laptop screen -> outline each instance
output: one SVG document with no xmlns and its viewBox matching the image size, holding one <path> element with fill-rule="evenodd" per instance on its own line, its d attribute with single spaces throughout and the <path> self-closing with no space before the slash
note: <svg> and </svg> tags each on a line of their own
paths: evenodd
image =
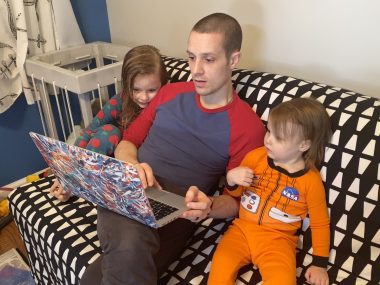
<svg viewBox="0 0 380 285">
<path fill-rule="evenodd" d="M 71 191 L 75 195 L 83 198 L 97 205 L 139 221 L 150 226 L 154 226 L 156 222 L 137 172 L 132 164 L 103 155 L 78 147 L 69 145 L 63 142 L 31 132 L 30 134 L 37 147 L 59 182 L 65 190 Z"/>
</svg>

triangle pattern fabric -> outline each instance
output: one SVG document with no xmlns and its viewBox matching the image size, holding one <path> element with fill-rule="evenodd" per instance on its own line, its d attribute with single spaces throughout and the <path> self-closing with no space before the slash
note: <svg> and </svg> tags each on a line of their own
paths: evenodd
<svg viewBox="0 0 380 285">
<path fill-rule="evenodd" d="M 380 208 L 379 201 L 380 169 L 380 101 L 348 90 L 280 75 L 239 69 L 234 69 L 232 76 L 232 83 L 239 96 L 251 106 L 266 124 L 270 109 L 282 102 L 304 96 L 310 96 L 322 102 L 328 111 L 333 129 L 333 137 L 327 148 L 326 156 L 320 167 L 326 191 L 326 197 L 330 215 L 331 239 L 331 246 L 328 270 L 331 284 L 341 285 L 362 284 L 374 285 L 380 283 L 380 239 L 379 218 Z M 67 203 L 61 203 L 54 200 L 48 194 L 53 177 L 49 177 L 25 185 L 13 191 L 9 197 L 11 211 L 28 250 L 29 259 L 33 276 L 37 284 L 78 284 L 87 266 L 98 258 L 101 252 L 96 230 L 97 214 L 96 207 L 92 204 L 74 197 Z M 221 219 L 207 219 L 202 221 L 181 255 L 159 279 L 158 285 L 177 284 L 206 285 L 212 257 L 220 239 L 232 221 Z M 297 285 L 307 285 L 304 275 L 307 267 L 312 262 L 311 231 L 308 217 L 303 221 L 297 251 Z M 191 81 L 191 73 L 186 60 L 170 57 L 163 57 L 171 82 Z M 253 285 L 262 284 L 261 276 L 255 266 L 249 264 L 240 269 L 236 284 Z"/>
</svg>

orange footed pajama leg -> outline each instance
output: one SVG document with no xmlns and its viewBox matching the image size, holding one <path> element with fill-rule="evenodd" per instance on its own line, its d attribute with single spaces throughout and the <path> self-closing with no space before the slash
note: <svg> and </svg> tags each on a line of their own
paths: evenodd
<svg viewBox="0 0 380 285">
<path fill-rule="evenodd" d="M 261 253 L 255 259 L 261 275 L 263 281 L 263 285 L 296 285 L 296 268 L 295 247 L 294 243 L 284 238 L 268 238 L 267 241 L 269 243 L 267 247 L 265 246 L 261 246 Z"/>
<path fill-rule="evenodd" d="M 235 225 L 231 225 L 222 238 L 214 254 L 211 265 L 211 268 L 208 281 L 208 285 L 225 285 L 234 284 L 239 270 L 244 265 L 251 263 L 250 252 L 247 241 L 242 231 Z"/>
</svg>

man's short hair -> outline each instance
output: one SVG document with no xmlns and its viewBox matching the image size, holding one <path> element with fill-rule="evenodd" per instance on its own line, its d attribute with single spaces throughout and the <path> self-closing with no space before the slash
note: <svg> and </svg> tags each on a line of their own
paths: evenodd
<svg viewBox="0 0 380 285">
<path fill-rule="evenodd" d="M 232 53 L 236 51 L 240 51 L 242 42 L 242 30 L 240 25 L 238 21 L 233 17 L 223 13 L 213 13 L 203 18 L 197 22 L 194 26 L 192 30 L 199 33 L 221 33 L 224 37 L 224 49 L 228 58 Z"/>
</svg>

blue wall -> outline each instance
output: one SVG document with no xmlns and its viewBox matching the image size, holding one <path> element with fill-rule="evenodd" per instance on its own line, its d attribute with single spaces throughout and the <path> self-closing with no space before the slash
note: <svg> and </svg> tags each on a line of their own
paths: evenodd
<svg viewBox="0 0 380 285">
<path fill-rule="evenodd" d="M 79 26 L 86 43 L 97 41 L 111 42 L 110 31 L 109 26 L 107 9 L 106 0 L 70 0 Z"/>
<path fill-rule="evenodd" d="M 1 151 L 0 170 L 0 185 L 2 186 L 19 179 L 31 173 L 42 169 L 46 167 L 46 165 L 30 138 L 28 132 L 31 131 L 43 133 L 42 127 L 37 107 L 37 105 L 27 105 L 25 97 L 23 93 L 10 108 L 0 115 L 0 147 Z"/>
<path fill-rule="evenodd" d="M 37 105 L 27 105 L 25 98 L 22 94 L 10 109 L 0 115 L 0 148 L 1 152 L 0 167 L 0 186 L 2 186 L 22 178 L 30 174 L 46 167 L 45 163 L 28 135 L 29 131 L 43 133 L 40 117 L 38 112 Z M 101 41 L 110 42 L 110 35 L 107 11 L 106 0 L 83 0 L 79 1 L 71 0 L 73 9 L 83 36 L 86 42 Z"/>
</svg>

